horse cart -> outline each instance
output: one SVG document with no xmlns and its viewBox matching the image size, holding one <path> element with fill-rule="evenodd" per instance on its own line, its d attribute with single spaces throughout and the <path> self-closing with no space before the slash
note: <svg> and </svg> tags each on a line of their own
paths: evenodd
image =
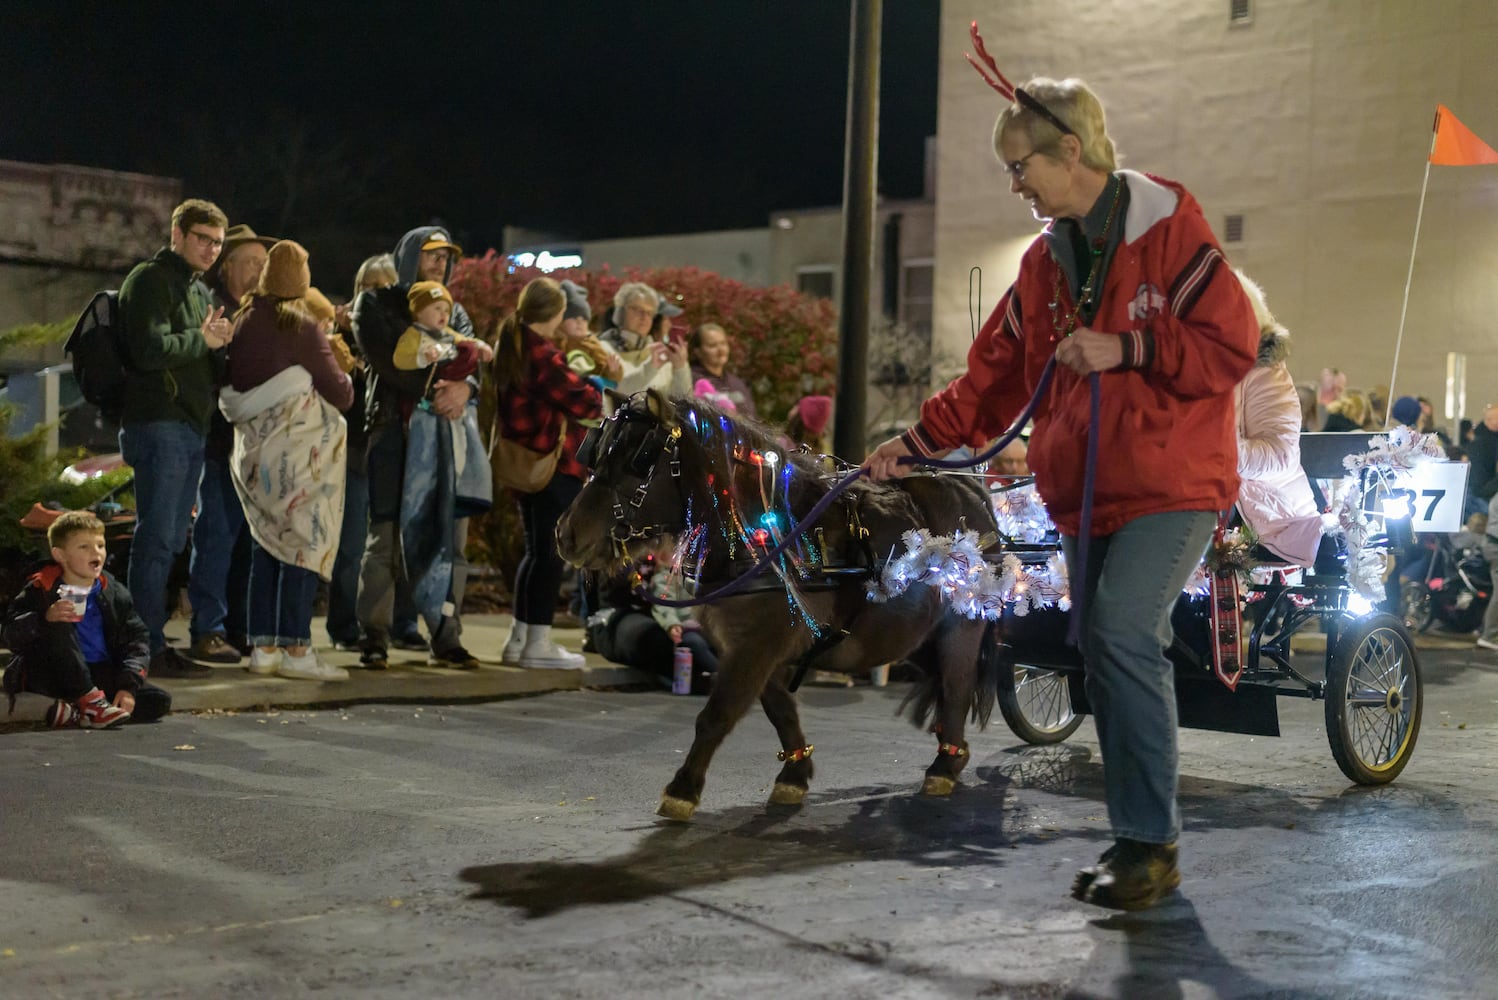
<svg viewBox="0 0 1498 1000">
<path fill-rule="evenodd" d="M 1167 653 L 1174 666 L 1179 724 L 1184 727 L 1261 736 L 1280 736 L 1277 700 L 1285 696 L 1324 701 L 1327 736 L 1335 762 L 1353 783 L 1378 786 L 1395 780 L 1412 756 L 1421 723 L 1423 696 L 1419 656 L 1401 617 L 1377 610 L 1350 582 L 1347 557 L 1313 569 L 1263 562 L 1238 597 L 1241 613 L 1240 671 L 1229 677 L 1214 669 L 1212 595 L 1183 595 L 1174 614 L 1175 637 Z M 1047 607 L 1022 614 L 1007 605 L 998 628 L 1006 661 L 998 696 L 1000 710 L 1015 735 L 1034 745 L 1066 741 L 1089 711 L 1080 656 L 1066 641 L 1066 612 Z M 1381 551 L 1407 543 L 1411 517 L 1429 526 L 1461 506 L 1462 490 L 1411 490 L 1403 477 L 1381 476 L 1366 470 L 1346 483 L 1356 493 L 1355 506 L 1376 529 L 1361 541 L 1368 550 Z M 1312 482 L 1344 479 L 1344 458 L 1369 450 L 1371 434 L 1303 434 L 1301 462 Z M 1061 545 L 1052 532 L 1038 538 L 1032 531 L 1027 537 L 1004 537 L 1003 548 L 1035 571 L 1055 560 Z M 1293 655 L 1291 638 L 1316 623 L 1326 642 L 1321 665 L 1312 667 L 1312 654 Z M 1026 489 L 1026 480 L 1001 489 Z"/>
</svg>

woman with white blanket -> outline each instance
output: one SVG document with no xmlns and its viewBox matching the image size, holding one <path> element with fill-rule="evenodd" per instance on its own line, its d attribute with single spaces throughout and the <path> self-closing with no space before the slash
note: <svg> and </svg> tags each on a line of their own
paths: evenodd
<svg viewBox="0 0 1498 1000">
<path fill-rule="evenodd" d="M 347 670 L 323 663 L 311 648 L 311 616 L 318 578 L 329 580 L 338 546 L 344 503 L 346 425 L 341 413 L 353 403 L 352 381 L 335 359 L 327 337 L 303 301 L 311 284 L 306 250 L 293 241 L 275 243 L 257 287 L 235 317 L 235 345 L 228 362 L 229 385 L 221 389 L 219 405 L 236 430 L 230 470 L 253 538 L 249 588 L 250 673 L 316 680 L 347 680 Z"/>
</svg>

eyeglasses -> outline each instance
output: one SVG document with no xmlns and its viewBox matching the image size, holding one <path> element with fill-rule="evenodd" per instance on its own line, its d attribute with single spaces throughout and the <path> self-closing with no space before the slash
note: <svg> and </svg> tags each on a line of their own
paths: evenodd
<svg viewBox="0 0 1498 1000">
<path fill-rule="evenodd" d="M 194 237 L 204 245 L 216 249 L 221 249 L 224 245 L 224 239 L 210 236 L 194 230 L 195 231 L 188 231 L 188 235 Z"/>
<path fill-rule="evenodd" d="M 1025 178 L 1026 167 L 1027 161 L 1041 152 L 1037 149 L 1017 160 L 1004 163 L 1004 171 L 1014 178 L 1022 182 Z"/>
</svg>

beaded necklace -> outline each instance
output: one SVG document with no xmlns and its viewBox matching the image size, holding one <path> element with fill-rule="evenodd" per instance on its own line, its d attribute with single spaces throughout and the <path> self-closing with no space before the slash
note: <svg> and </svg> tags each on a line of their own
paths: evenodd
<svg viewBox="0 0 1498 1000">
<path fill-rule="evenodd" d="M 1091 262 L 1086 280 L 1079 290 L 1077 302 L 1063 324 L 1059 319 L 1059 313 L 1062 283 L 1062 267 L 1057 264 L 1053 285 L 1053 294 L 1049 306 L 1052 315 L 1053 327 L 1062 338 L 1068 337 L 1075 331 L 1081 312 L 1091 306 L 1095 283 L 1099 277 L 1101 261 L 1106 248 L 1110 231 L 1115 218 L 1123 187 L 1122 181 L 1115 185 L 1113 198 L 1100 235 L 1093 241 L 1090 248 Z"/>
</svg>

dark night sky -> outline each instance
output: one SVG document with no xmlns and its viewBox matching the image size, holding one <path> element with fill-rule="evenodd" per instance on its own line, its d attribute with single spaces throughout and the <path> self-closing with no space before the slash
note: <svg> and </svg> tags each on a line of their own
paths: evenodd
<svg viewBox="0 0 1498 1000">
<path fill-rule="evenodd" d="M 21 0 L 6 6 L 0 61 L 12 83 L 0 105 L 0 159 L 79 164 L 183 177 L 189 194 L 215 199 L 236 219 L 295 237 L 307 228 L 335 244 L 391 235 L 436 217 L 466 235 L 473 249 L 498 241 L 505 223 L 593 238 L 764 225 L 771 210 L 840 203 L 848 52 L 848 0 L 677 0 L 427 3 L 274 2 L 109 4 L 59 0 Z M 938 4 L 933 0 L 891 0 L 885 4 L 880 135 L 881 191 L 895 198 L 920 194 L 924 137 L 935 132 Z"/>
</svg>

